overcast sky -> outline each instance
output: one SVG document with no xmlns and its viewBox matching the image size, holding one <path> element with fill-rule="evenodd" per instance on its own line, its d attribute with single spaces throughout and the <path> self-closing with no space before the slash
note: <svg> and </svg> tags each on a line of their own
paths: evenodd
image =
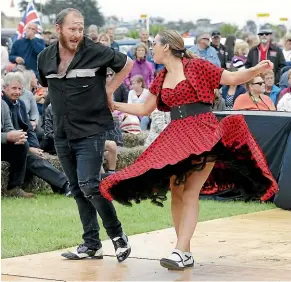
<svg viewBox="0 0 291 282">
<path fill-rule="evenodd" d="M 147 14 L 155 17 L 160 16 L 168 20 L 177 20 L 181 19 L 185 21 L 188 20 L 195 21 L 200 18 L 208 18 L 212 20 L 212 23 L 224 21 L 225 22 L 235 23 L 242 26 L 246 20 L 251 19 L 256 20 L 256 13 L 269 13 L 270 15 L 268 21 L 276 24 L 280 23 L 279 20 L 280 17 L 289 17 L 289 27 L 291 22 L 291 0 L 205 0 L 205 2 L 200 0 L 97 0 L 102 12 L 105 16 L 114 15 L 125 20 L 129 20 L 138 19 L 141 14 Z M 1 0 L 1 10 L 5 11 L 9 10 L 11 0 Z M 16 5 L 20 0 L 14 0 Z M 41 0 L 44 2 L 47 0 Z"/>
</svg>

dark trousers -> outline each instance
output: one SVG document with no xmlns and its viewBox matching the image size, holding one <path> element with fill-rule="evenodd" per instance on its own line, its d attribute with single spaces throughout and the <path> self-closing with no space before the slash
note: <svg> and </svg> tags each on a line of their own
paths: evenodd
<svg viewBox="0 0 291 282">
<path fill-rule="evenodd" d="M 17 145 L 10 143 L 12 144 L 1 144 L 1 160 L 4 161 L 8 162 L 10 165 L 9 172 L 10 170 L 7 190 L 9 190 L 14 188 L 17 186 L 21 186 L 23 183 L 25 178 L 26 170 L 27 158 L 28 150 L 28 146 L 27 144 L 23 145 Z"/>
<path fill-rule="evenodd" d="M 30 153 L 28 153 L 27 160 L 27 171 L 28 177 L 34 175 L 48 183 L 51 187 L 54 193 L 65 193 L 65 187 L 68 181 L 68 180 L 65 174 L 53 166 L 50 162 L 35 155 Z"/>
<path fill-rule="evenodd" d="M 56 152 L 54 143 L 54 139 L 50 138 L 48 139 L 42 139 L 40 145 L 41 149 L 45 152 L 49 153 L 50 154 L 56 154 Z"/>
<path fill-rule="evenodd" d="M 83 238 L 86 246 L 93 249 L 98 249 L 101 245 L 99 234 L 100 229 L 98 224 L 96 210 L 101 218 L 105 229 L 108 235 L 112 239 L 122 235 L 122 229 L 121 224 L 118 219 L 113 204 L 102 196 L 99 190 L 100 176 L 100 169 L 102 164 L 103 158 L 105 139 L 105 134 L 99 134 L 93 136 L 76 140 L 59 139 L 55 139 L 55 145 L 58 157 L 65 173 L 67 176 L 70 183 L 71 192 L 75 199 L 78 207 L 80 218 L 84 229 Z"/>
</svg>

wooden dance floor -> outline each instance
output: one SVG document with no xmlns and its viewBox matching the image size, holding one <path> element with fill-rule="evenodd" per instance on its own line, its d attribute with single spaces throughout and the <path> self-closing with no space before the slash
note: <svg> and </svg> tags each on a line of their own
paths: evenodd
<svg viewBox="0 0 291 282">
<path fill-rule="evenodd" d="M 173 229 L 162 230 L 130 237 L 132 252 L 130 258 L 119 264 L 113 254 L 113 247 L 110 241 L 104 241 L 103 248 L 106 255 L 103 260 L 93 260 L 71 261 L 63 259 L 60 255 L 61 251 L 32 255 L 2 260 L 2 281 L 131 281 L 291 281 L 291 212 L 276 209 L 267 211 L 198 223 L 197 231 L 191 243 L 196 263 L 194 267 L 185 271 L 169 271 L 159 266 L 159 258 L 169 255 L 174 246 L 175 234 Z"/>
</svg>

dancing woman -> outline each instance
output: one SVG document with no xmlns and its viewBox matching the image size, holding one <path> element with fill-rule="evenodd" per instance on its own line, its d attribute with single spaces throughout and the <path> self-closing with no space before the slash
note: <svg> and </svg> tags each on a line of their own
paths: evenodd
<svg viewBox="0 0 291 282">
<path fill-rule="evenodd" d="M 210 194 L 232 188 L 240 190 L 246 200 L 257 199 L 264 201 L 270 199 L 278 190 L 277 184 L 268 167 L 263 153 L 251 134 L 242 115 L 235 115 L 226 117 L 219 122 L 210 109 L 214 99 L 214 89 L 218 88 L 219 84 L 232 85 L 242 84 L 259 74 L 274 67 L 270 61 L 262 61 L 255 67 L 237 72 L 229 72 L 212 64 L 205 60 L 194 57 L 185 49 L 182 37 L 174 31 L 161 31 L 155 38 L 153 45 L 153 56 L 155 63 L 165 65 L 164 69 L 158 74 L 150 88 L 150 95 L 144 104 L 135 104 L 115 103 L 115 109 L 127 113 L 139 116 L 149 116 L 157 106 L 159 110 L 171 112 L 171 122 L 159 136 L 132 165 L 104 179 L 101 183 L 101 192 L 107 199 L 130 205 L 132 200 L 138 203 L 142 200 L 149 199 L 161 206 L 167 192 L 171 186 L 171 207 L 173 220 L 177 236 L 177 244 L 171 255 L 160 260 L 161 265 L 169 269 L 178 270 L 194 265 L 194 261 L 190 249 L 190 241 L 195 229 L 198 218 L 198 210 L 199 194 Z"/>
</svg>

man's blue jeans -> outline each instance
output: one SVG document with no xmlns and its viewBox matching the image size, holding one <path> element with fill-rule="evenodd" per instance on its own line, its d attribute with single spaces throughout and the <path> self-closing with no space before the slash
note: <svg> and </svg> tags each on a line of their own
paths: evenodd
<svg viewBox="0 0 291 282">
<path fill-rule="evenodd" d="M 108 235 L 112 239 L 122 235 L 122 229 L 121 224 L 118 219 L 113 204 L 102 196 L 99 190 L 100 178 L 100 169 L 102 164 L 103 158 L 105 139 L 105 133 L 100 134 L 85 138 L 73 140 L 55 138 L 55 145 L 58 157 L 65 173 L 70 183 L 70 188 L 78 206 L 80 218 L 82 223 L 84 232 L 83 237 L 86 247 L 93 249 L 98 249 L 102 246 L 99 237 L 99 228 L 96 211 L 97 211 L 101 218 L 105 229 Z"/>
</svg>

